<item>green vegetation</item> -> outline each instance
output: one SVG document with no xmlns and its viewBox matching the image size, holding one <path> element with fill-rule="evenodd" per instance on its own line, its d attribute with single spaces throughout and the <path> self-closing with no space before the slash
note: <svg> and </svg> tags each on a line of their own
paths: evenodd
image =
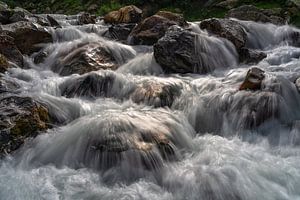
<svg viewBox="0 0 300 200">
<path fill-rule="evenodd" d="M 202 20 L 203 19 L 213 17 L 223 17 L 229 9 L 207 5 L 207 7 L 203 6 L 208 2 L 213 2 L 217 3 L 223 1 L 221 0 L 182 0 L 3 0 L 12 7 L 17 6 L 23 7 L 31 11 L 33 10 L 38 13 L 42 13 L 48 11 L 69 14 L 75 14 L 82 11 L 88 11 L 97 15 L 104 15 L 112 10 L 116 10 L 123 6 L 133 4 L 146 10 L 147 15 L 153 14 L 159 10 L 165 10 L 177 13 L 182 13 L 187 20 L 192 21 Z M 267 9 L 284 8 L 286 7 L 286 0 L 240 0 L 235 6 L 239 6 L 249 4 L 253 5 L 259 8 Z M 300 13 L 294 12 L 291 18 L 291 22 L 296 25 L 300 26 Z"/>
</svg>

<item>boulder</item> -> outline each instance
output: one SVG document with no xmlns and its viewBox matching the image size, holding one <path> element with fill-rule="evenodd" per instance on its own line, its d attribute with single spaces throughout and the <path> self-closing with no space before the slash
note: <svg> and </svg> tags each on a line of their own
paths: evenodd
<svg viewBox="0 0 300 200">
<path fill-rule="evenodd" d="M 47 43 L 51 43 L 53 41 L 52 36 L 52 35 L 43 28 L 38 25 L 35 24 L 30 22 L 18 22 L 13 24 L 5 25 L 1 26 L 2 29 L 8 31 L 8 35 L 9 35 L 14 38 L 15 41 L 14 41 L 19 50 L 24 54 L 30 55 L 31 54 L 38 51 L 42 48 L 41 44 Z"/>
<path fill-rule="evenodd" d="M 141 20 L 142 16 L 142 10 L 133 5 L 129 5 L 121 8 L 119 10 L 110 12 L 106 15 L 104 17 L 104 22 L 107 23 L 115 24 L 124 23 L 137 23 Z"/>
<path fill-rule="evenodd" d="M 52 15 L 47 15 L 47 19 L 50 25 L 50 26 L 58 28 L 61 28 L 61 26 L 58 21 L 51 16 Z"/>
<path fill-rule="evenodd" d="M 103 35 L 103 36 L 111 39 L 114 40 L 120 41 L 126 43 L 128 38 L 128 37 L 133 29 L 133 28 L 137 25 L 132 23 L 130 24 L 112 24 L 108 29 Z"/>
<path fill-rule="evenodd" d="M 29 19 L 27 19 L 33 15 L 28 11 L 22 8 L 16 7 L 15 9 L 11 10 L 11 15 L 8 22 L 13 23 L 21 21 L 29 21 Z"/>
<path fill-rule="evenodd" d="M 260 62 L 262 60 L 268 56 L 263 52 L 258 51 L 246 48 L 241 48 L 239 51 L 239 61 L 243 63 L 250 64 L 256 64 Z"/>
<path fill-rule="evenodd" d="M 235 64 L 237 56 L 234 47 L 229 42 L 216 39 L 216 38 L 207 36 L 206 34 L 199 34 L 185 30 L 178 26 L 172 26 L 168 31 L 154 46 L 154 57 L 156 61 L 162 68 L 166 73 L 196 73 L 203 74 L 211 72 L 217 68 L 226 68 Z"/>
<path fill-rule="evenodd" d="M 145 175 L 144 171 L 141 174 L 141 170 L 157 170 L 161 169 L 165 163 L 180 159 L 180 149 L 188 150 L 192 147 L 191 136 L 193 134 L 192 129 L 181 117 L 164 109 L 147 109 L 139 110 L 132 108 L 130 109 L 113 109 L 108 111 L 104 110 L 98 115 L 92 117 L 88 116 L 84 117 L 80 120 L 69 125 L 70 130 L 64 130 L 64 134 L 55 134 L 54 139 L 49 141 L 58 145 L 48 145 L 47 148 L 39 148 L 35 153 L 34 160 L 38 160 L 41 163 L 46 164 L 50 163 L 59 166 L 65 164 L 72 168 L 85 167 L 105 171 L 115 167 L 119 173 L 115 174 L 115 169 L 113 172 L 114 179 L 131 180 Z M 68 155 L 72 152 L 72 157 Z"/>
<path fill-rule="evenodd" d="M 79 25 L 90 24 L 95 24 L 96 22 L 96 16 L 92 15 L 91 15 L 88 13 L 82 12 L 84 13 L 80 13 L 78 16 L 78 23 Z"/>
<path fill-rule="evenodd" d="M 111 97 L 111 90 L 113 86 L 115 79 L 115 74 L 111 73 L 105 73 L 101 74 L 95 73 L 91 73 L 77 78 L 68 80 L 60 85 L 59 87 L 62 95 L 68 98 L 81 97 L 87 98 L 90 99 L 94 99 L 98 97 Z"/>
<path fill-rule="evenodd" d="M 188 24 L 186 20 L 184 18 L 182 14 L 173 13 L 168 11 L 159 11 L 154 15 L 157 15 L 165 18 L 171 21 L 173 21 L 177 23 L 177 25 L 181 26 L 182 27 L 188 26 Z"/>
<path fill-rule="evenodd" d="M 264 80 L 265 76 L 264 71 L 259 68 L 254 67 L 250 69 L 249 69 L 246 76 L 244 81 L 241 85 L 239 89 L 240 90 L 259 90 L 261 89 L 262 81 Z"/>
<path fill-rule="evenodd" d="M 186 26 L 187 24 L 186 22 L 181 15 L 172 13 L 171 12 L 161 11 L 156 14 L 145 19 L 136 26 L 132 31 L 129 37 L 131 38 L 131 43 L 136 44 L 148 45 L 152 45 L 157 42 L 160 38 L 164 36 L 169 27 L 174 26 L 172 25 Z"/>
<path fill-rule="evenodd" d="M 200 27 L 201 29 L 205 29 L 210 33 L 214 34 L 220 37 L 225 38 L 233 43 L 237 50 L 238 50 L 245 46 L 247 39 L 247 35 L 242 26 L 239 22 L 233 20 L 227 19 L 223 19 L 211 18 L 213 19 L 208 19 L 201 22 Z"/>
<path fill-rule="evenodd" d="M 30 97 L 9 96 L 7 97 L 2 97 L 0 103 L 0 155 L 8 154 L 17 149 L 23 144 L 26 139 L 34 137 L 41 131 L 46 130 L 49 126 L 49 116 L 47 108 L 41 104 L 37 102 Z"/>
<path fill-rule="evenodd" d="M 6 57 L 7 60 L 14 63 L 20 67 L 23 67 L 23 57 L 21 53 L 15 44 L 15 40 L 5 32 L 1 31 L 0 32 L 0 54 L 1 54 Z"/>
<path fill-rule="evenodd" d="M 61 75 L 66 76 L 72 74 L 84 74 L 92 71 L 96 71 L 102 69 L 107 69 L 114 70 L 118 68 L 119 66 L 117 62 L 110 52 L 104 47 L 100 44 L 96 43 L 89 43 L 91 44 L 86 44 L 77 48 L 73 50 L 67 55 L 63 55 L 58 60 L 57 65 L 53 66 L 53 70 Z"/>
<path fill-rule="evenodd" d="M 141 103 L 152 106 L 157 107 L 171 107 L 175 99 L 180 96 L 181 92 L 181 87 L 178 85 L 160 82 L 152 81 L 147 81 L 137 85 L 136 89 L 134 91 L 131 95 L 131 98 L 133 102 L 137 103 Z"/>
<path fill-rule="evenodd" d="M 252 21 L 266 23 L 272 23 L 277 25 L 281 25 L 285 24 L 286 20 L 281 14 L 281 12 L 277 10 L 264 9 L 260 9 L 254 6 L 250 5 L 244 5 L 237 8 L 232 9 L 228 12 L 226 16 L 230 18 L 236 18 L 242 20 Z"/>
</svg>

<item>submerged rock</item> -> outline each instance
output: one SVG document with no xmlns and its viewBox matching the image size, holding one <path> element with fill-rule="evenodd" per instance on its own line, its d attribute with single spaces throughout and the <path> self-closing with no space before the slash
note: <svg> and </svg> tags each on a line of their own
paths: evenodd
<svg viewBox="0 0 300 200">
<path fill-rule="evenodd" d="M 239 89 L 240 90 L 257 90 L 261 89 L 261 85 L 264 78 L 265 78 L 264 71 L 259 68 L 254 67 L 249 70 L 248 71 L 244 81 L 241 85 Z"/>
<path fill-rule="evenodd" d="M 133 5 L 129 5 L 121 8 L 119 10 L 110 12 L 106 15 L 104 17 L 104 22 L 107 23 L 115 24 L 126 23 L 137 23 L 141 20 L 142 16 L 142 10 Z"/>
<path fill-rule="evenodd" d="M 109 71 L 102 71 L 101 73 L 97 72 L 93 72 L 79 77 L 69 79 L 63 83 L 59 87 L 62 95 L 68 98 L 79 97 L 83 97 L 89 99 L 96 99 L 102 97 L 106 97 L 115 98 L 121 100 L 126 100 L 130 99 L 134 102 L 140 104 L 145 104 L 150 106 L 159 107 L 164 107 L 166 106 L 171 107 L 176 98 L 180 97 L 182 86 L 176 83 L 171 83 L 157 80 L 153 80 L 143 79 L 138 82 L 123 79 L 122 77 L 113 72 Z"/>
<path fill-rule="evenodd" d="M 166 106 L 171 107 L 175 99 L 180 96 L 181 92 L 181 88 L 179 85 L 160 82 L 148 81 L 146 81 L 139 84 L 131 95 L 131 99 L 136 103 L 142 103 L 156 107 L 164 107 Z"/>
<path fill-rule="evenodd" d="M 259 62 L 268 56 L 263 52 L 258 51 L 250 49 L 245 48 L 241 48 L 239 51 L 239 61 L 243 63 L 250 64 L 255 64 Z"/>
<path fill-rule="evenodd" d="M 17 149 L 23 144 L 26 139 L 33 137 L 37 135 L 39 131 L 45 131 L 49 126 L 49 120 L 50 120 L 47 108 L 41 104 L 29 97 L 10 96 L 6 97 L 2 97 L 0 103 L 0 155 L 10 153 Z"/>
<path fill-rule="evenodd" d="M 57 165 L 66 165 L 73 168 L 83 167 L 82 166 L 100 170 L 106 170 L 115 167 L 121 171 L 126 169 L 126 174 L 119 174 L 123 180 L 127 178 L 132 179 L 144 174 L 139 174 L 140 170 L 157 170 L 163 167 L 164 161 L 172 161 L 180 158 L 180 150 L 190 149 L 191 145 L 191 135 L 194 135 L 193 131 L 187 122 L 176 115 L 163 109 L 147 110 L 138 110 L 131 108 L 130 109 L 114 110 L 115 109 L 103 110 L 100 115 L 92 116 L 87 116 L 63 128 L 64 134 L 57 134 L 49 142 L 55 144 L 47 146 L 47 148 L 36 148 L 35 155 L 33 159 L 45 164 L 49 163 Z"/>
<path fill-rule="evenodd" d="M 72 74 L 84 74 L 92 71 L 96 71 L 102 69 L 108 69 L 113 70 L 117 69 L 119 65 L 115 59 L 109 51 L 104 47 L 100 44 L 96 43 L 90 43 L 77 48 L 72 51 L 67 55 L 60 58 L 56 66 L 54 66 L 54 71 L 64 76 Z"/>
<path fill-rule="evenodd" d="M 19 50 L 24 54 L 30 55 L 31 54 L 38 51 L 42 48 L 41 44 L 45 43 L 49 43 L 53 42 L 52 35 L 43 28 L 30 22 L 18 22 L 12 24 L 1 26 L 3 30 L 7 31 L 8 35 L 9 35 L 14 38 L 15 41 L 14 41 Z"/>
<path fill-rule="evenodd" d="M 145 19 L 136 26 L 132 31 L 130 35 L 132 43 L 138 45 L 138 44 L 147 45 L 152 45 L 157 42 L 160 38 L 164 36 L 169 27 L 174 26 L 172 25 L 186 26 L 187 24 L 183 17 L 181 15 L 172 13 L 170 12 L 163 12 L 161 11 L 156 14 Z"/>
<path fill-rule="evenodd" d="M 62 95 L 67 97 L 68 98 L 79 97 L 83 97 L 93 99 L 99 97 L 109 97 L 112 95 L 111 92 L 115 79 L 115 74 L 111 73 L 105 73 L 101 74 L 95 73 L 91 73 L 84 76 L 74 79 L 68 80 L 62 84 L 60 86 L 61 93 Z"/>
</svg>

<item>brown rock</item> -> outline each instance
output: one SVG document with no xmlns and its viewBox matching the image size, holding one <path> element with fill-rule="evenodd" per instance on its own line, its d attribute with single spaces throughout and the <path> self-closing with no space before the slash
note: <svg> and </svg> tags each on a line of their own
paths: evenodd
<svg viewBox="0 0 300 200">
<path fill-rule="evenodd" d="M 29 97 L 10 96 L 8 97 L 1 98 L 0 105 L 0 156 L 11 152 L 19 148 L 24 142 L 27 138 L 35 137 L 38 133 L 40 131 L 46 130 L 48 127 L 49 119 L 50 119 L 47 108 L 35 101 Z"/>
<path fill-rule="evenodd" d="M 23 57 L 21 53 L 15 44 L 15 39 L 6 34 L 8 33 L 2 31 L 1 33 L 0 31 L 0 53 L 4 56 L 10 61 L 14 63 L 20 67 L 23 67 Z"/>
<path fill-rule="evenodd" d="M 164 17 L 158 15 L 154 15 L 152 16 L 147 18 L 137 25 L 132 31 L 129 37 L 133 38 L 132 39 L 131 43 L 136 44 L 148 45 L 152 45 L 157 42 L 160 38 L 164 36 L 169 27 L 173 25 L 179 25 L 179 23 L 170 20 Z"/>
<path fill-rule="evenodd" d="M 264 71 L 258 68 L 254 67 L 248 71 L 244 81 L 241 85 L 239 89 L 240 90 L 259 90 L 261 89 L 261 85 L 264 78 L 265 78 Z"/>
<path fill-rule="evenodd" d="M 157 107 L 162 107 L 166 106 L 171 107 L 175 99 L 179 96 L 181 92 L 180 90 L 180 86 L 171 84 L 168 84 L 151 81 L 147 81 L 138 85 L 134 92 L 132 93 L 131 98 L 135 103 L 145 103 L 145 104 Z"/>
<path fill-rule="evenodd" d="M 2 26 L 2 30 L 7 30 L 9 35 L 15 39 L 14 41 L 19 50 L 24 54 L 30 55 L 31 54 L 38 51 L 42 48 L 41 44 L 45 43 L 49 43 L 53 41 L 51 34 L 45 30 L 45 29 L 30 22 L 18 22 L 11 24 Z"/>
<path fill-rule="evenodd" d="M 95 43 L 90 43 L 92 44 L 87 44 L 75 49 L 67 55 L 60 58 L 57 65 L 58 69 L 53 69 L 62 75 L 79 74 L 83 74 L 88 72 L 95 71 L 102 69 L 109 69 L 114 70 L 118 68 L 118 65 L 115 59 L 104 47 L 99 44 Z"/>
<path fill-rule="evenodd" d="M 236 21 L 228 19 L 223 19 L 211 18 L 213 19 L 208 19 L 201 22 L 200 27 L 201 29 L 205 29 L 209 32 L 221 37 L 225 38 L 230 41 L 234 44 L 237 50 L 238 50 L 245 46 L 247 38 L 247 36 L 241 24 Z"/>
<path fill-rule="evenodd" d="M 104 16 L 104 22 L 107 23 L 117 24 L 122 23 L 137 23 L 141 20 L 142 14 L 142 10 L 133 5 L 131 5 L 123 7 L 116 11 L 113 11 Z"/>
<path fill-rule="evenodd" d="M 95 24 L 96 22 L 96 16 L 92 15 L 91 15 L 88 13 L 82 12 L 84 13 L 80 13 L 78 17 L 78 23 L 79 25 L 88 24 Z"/>
</svg>

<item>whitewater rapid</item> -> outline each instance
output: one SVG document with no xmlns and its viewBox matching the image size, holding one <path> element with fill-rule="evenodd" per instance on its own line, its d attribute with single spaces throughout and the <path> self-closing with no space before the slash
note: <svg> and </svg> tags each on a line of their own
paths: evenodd
<svg viewBox="0 0 300 200">
<path fill-rule="evenodd" d="M 206 75 L 186 74 L 164 74 L 162 69 L 155 61 L 152 48 L 145 46 L 130 46 L 100 37 L 109 28 L 103 24 L 95 25 L 73 26 L 62 20 L 63 29 L 49 29 L 55 42 L 44 47 L 49 56 L 40 64 L 34 64 L 32 56 L 25 58 L 31 69 L 12 68 L 3 77 L 7 79 L 12 79 L 20 85 L 20 95 L 28 95 L 46 104 L 52 116 L 63 125 L 46 131 L 33 140 L 28 141 L 15 153 L 0 161 L 0 200 L 20 199 L 24 200 L 93 199 L 192 199 L 215 200 L 251 200 L 255 199 L 274 200 L 300 200 L 300 95 L 293 82 L 300 76 L 300 48 L 289 46 L 283 36 L 296 29 L 287 25 L 279 27 L 271 24 L 260 24 L 252 22 L 240 22 L 249 29 L 249 47 L 264 51 L 268 56 L 255 66 L 265 70 L 266 74 L 262 91 L 238 91 L 239 86 L 243 81 L 248 70 L 252 65 L 238 64 L 237 54 L 230 42 L 209 35 L 196 24 L 191 24 L 191 30 L 204 35 L 198 40 L 208 52 L 224 55 L 213 60 L 202 61 L 207 65 L 213 65 L 214 71 Z M 120 66 L 116 71 L 102 70 L 82 75 L 59 76 L 61 70 L 55 61 L 81 44 L 92 42 L 100 43 L 112 53 Z M 112 154 L 103 154 L 87 148 L 93 146 L 95 141 L 101 143 L 100 137 L 113 137 L 117 132 L 126 138 L 141 132 L 150 132 L 155 135 L 157 130 L 162 134 L 171 138 L 171 146 L 174 151 L 174 158 L 165 158 L 154 148 L 149 155 L 141 155 L 136 150 L 125 151 L 120 158 Z M 158 99 L 136 99 L 132 93 L 135 88 L 145 84 L 163 84 L 171 86 L 179 94 L 169 107 L 159 107 L 163 103 Z M 128 138 L 129 142 L 117 144 L 126 150 L 128 148 L 139 149 L 148 148 L 146 144 L 139 146 L 135 140 Z M 77 88 L 77 84 L 89 77 L 96 77 L 93 83 L 97 89 Z M 110 77 L 111 87 L 106 91 L 101 82 L 97 83 L 98 77 Z M 259 118 L 263 115 L 271 115 L 268 120 L 260 122 Z M 112 158 L 116 160 L 118 164 L 110 163 Z"/>
</svg>

